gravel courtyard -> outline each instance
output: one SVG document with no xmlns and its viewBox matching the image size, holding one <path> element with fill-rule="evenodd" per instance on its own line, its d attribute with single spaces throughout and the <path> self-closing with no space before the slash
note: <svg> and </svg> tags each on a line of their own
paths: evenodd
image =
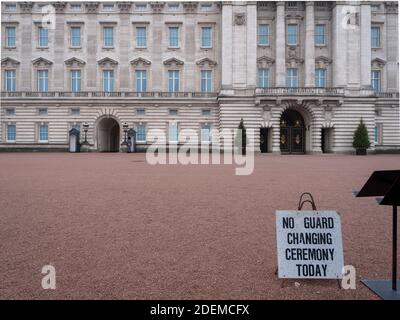
<svg viewBox="0 0 400 320">
<path fill-rule="evenodd" d="M 233 165 L 148 165 L 143 154 L 0 153 L 0 299 L 378 299 L 359 280 L 366 278 L 378 279 L 391 277 L 391 208 L 378 206 L 372 198 L 354 199 L 351 188 L 359 188 L 375 169 L 400 169 L 400 155 L 373 155 L 365 157 L 333 155 L 315 156 L 304 155 L 298 156 L 256 155 L 254 173 L 249 176 L 235 176 Z M 322 281 L 286 281 L 283 289 L 274 274 L 276 266 L 275 209 L 296 209 L 299 195 L 308 190 L 314 195 L 318 209 L 335 209 L 341 213 L 345 264 L 355 266 L 358 280 L 356 290 L 340 290 L 334 280 Z M 56 267 L 57 290 L 41 289 L 42 267 L 48 264 Z"/>
</svg>

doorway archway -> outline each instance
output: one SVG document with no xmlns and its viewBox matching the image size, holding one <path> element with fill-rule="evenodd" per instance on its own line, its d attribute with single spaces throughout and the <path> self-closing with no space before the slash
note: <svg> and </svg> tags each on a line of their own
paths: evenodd
<svg viewBox="0 0 400 320">
<path fill-rule="evenodd" d="M 292 154 L 305 154 L 306 138 L 306 131 L 305 122 L 303 116 L 297 111 L 293 109 L 287 109 L 281 114 L 280 125 L 280 147 L 281 153 Z"/>
<path fill-rule="evenodd" d="M 120 148 L 120 128 L 119 124 L 115 119 L 106 117 L 100 120 L 97 126 L 97 147 L 98 151 L 103 152 L 119 152 Z"/>
</svg>

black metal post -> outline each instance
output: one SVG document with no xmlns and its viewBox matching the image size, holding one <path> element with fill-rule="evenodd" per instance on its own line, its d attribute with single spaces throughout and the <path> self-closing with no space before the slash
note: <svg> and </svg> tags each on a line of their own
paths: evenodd
<svg viewBox="0 0 400 320">
<path fill-rule="evenodd" d="M 87 131 L 89 130 L 86 129 L 84 130 L 85 134 L 85 138 L 84 143 L 87 143 Z"/>
<path fill-rule="evenodd" d="M 392 289 L 397 292 L 397 206 L 394 205 L 393 208 L 393 256 L 392 260 L 393 258 L 392 264 L 393 262 L 392 269 Z"/>
</svg>

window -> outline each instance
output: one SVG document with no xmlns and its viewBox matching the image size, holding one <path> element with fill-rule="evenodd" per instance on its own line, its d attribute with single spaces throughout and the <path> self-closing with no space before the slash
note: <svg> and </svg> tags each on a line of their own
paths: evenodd
<svg viewBox="0 0 400 320">
<path fill-rule="evenodd" d="M 212 90 L 212 71 L 210 70 L 202 70 L 201 73 L 201 92 L 211 92 Z"/>
<path fill-rule="evenodd" d="M 48 70 L 38 70 L 37 73 L 37 90 L 40 92 L 47 92 L 48 90 Z"/>
<path fill-rule="evenodd" d="M 71 70 L 71 91 L 74 92 L 80 92 L 81 90 L 81 71 L 79 70 Z"/>
<path fill-rule="evenodd" d="M 371 73 L 371 84 L 372 88 L 376 93 L 380 92 L 381 88 L 381 72 L 378 70 L 372 70 Z"/>
<path fill-rule="evenodd" d="M 113 11 L 114 9 L 114 4 L 103 4 L 103 10 L 106 11 Z"/>
<path fill-rule="evenodd" d="M 6 111 L 6 116 L 15 116 L 15 108 L 7 108 Z"/>
<path fill-rule="evenodd" d="M 289 24 L 287 27 L 287 44 L 290 45 L 296 45 L 297 43 L 297 38 L 298 26 L 295 24 Z"/>
<path fill-rule="evenodd" d="M 140 142 L 145 142 L 146 140 L 146 129 L 144 124 L 143 123 L 139 123 L 136 127 L 136 140 Z"/>
<path fill-rule="evenodd" d="M 258 69 L 258 87 L 264 88 L 268 87 L 269 83 L 269 70 L 265 68 L 260 68 L 262 69 Z"/>
<path fill-rule="evenodd" d="M 114 71 L 112 70 L 104 70 L 103 73 L 103 91 L 106 92 L 113 92 L 114 90 Z"/>
<path fill-rule="evenodd" d="M 6 47 L 15 47 L 16 45 L 16 27 L 7 27 L 5 28 L 6 40 Z"/>
<path fill-rule="evenodd" d="M 179 6 L 181 6 L 177 3 L 169 3 L 168 5 L 168 9 L 172 11 L 176 11 L 179 10 Z"/>
<path fill-rule="evenodd" d="M 323 46 L 326 45 L 326 40 L 325 36 L 326 32 L 326 26 L 321 24 L 317 24 L 315 27 L 315 45 L 319 46 Z"/>
<path fill-rule="evenodd" d="M 210 27 L 203 27 L 201 28 L 202 30 L 201 47 L 204 48 L 211 48 L 212 46 L 212 28 Z"/>
<path fill-rule="evenodd" d="M 380 46 L 380 27 L 371 27 L 371 47 L 374 48 L 379 48 Z"/>
<path fill-rule="evenodd" d="M 16 70 L 5 70 L 4 85 L 4 87 L 5 91 L 9 92 L 13 92 L 16 91 Z"/>
<path fill-rule="evenodd" d="M 211 110 L 209 109 L 203 109 L 201 112 L 202 116 L 205 117 L 209 117 L 211 114 Z"/>
<path fill-rule="evenodd" d="M 260 24 L 258 28 L 258 44 L 261 45 L 269 45 L 269 25 L 265 24 Z"/>
<path fill-rule="evenodd" d="M 136 91 L 139 92 L 146 92 L 147 90 L 147 75 L 146 70 L 136 70 Z"/>
<path fill-rule="evenodd" d="M 177 143 L 178 141 L 178 126 L 176 122 L 173 122 L 169 123 L 169 142 L 172 143 Z"/>
<path fill-rule="evenodd" d="M 211 135 L 210 133 L 211 129 L 209 124 L 207 123 L 203 123 L 201 126 L 201 142 L 204 143 L 210 143 L 211 141 Z"/>
<path fill-rule="evenodd" d="M 176 109 L 170 109 L 169 111 L 169 115 L 172 116 L 177 116 L 178 114 L 178 110 Z"/>
<path fill-rule="evenodd" d="M 72 11 L 81 11 L 81 4 L 76 4 L 72 3 L 71 5 L 70 3 L 70 7 Z"/>
<path fill-rule="evenodd" d="M 71 47 L 80 47 L 81 45 L 81 28 L 79 27 L 71 27 Z"/>
<path fill-rule="evenodd" d="M 104 47 L 113 47 L 113 27 L 104 27 L 103 30 L 103 43 Z"/>
<path fill-rule="evenodd" d="M 146 11 L 147 7 L 147 4 L 139 3 L 141 4 L 137 3 L 139 4 L 135 4 L 135 9 L 138 11 Z"/>
<path fill-rule="evenodd" d="M 319 87 L 323 88 L 326 87 L 326 69 L 317 68 L 315 71 L 315 87 Z"/>
<path fill-rule="evenodd" d="M 204 11 L 211 11 L 212 9 L 212 4 L 210 3 L 202 3 L 201 6 L 201 10 Z"/>
<path fill-rule="evenodd" d="M 40 124 L 39 129 L 39 142 L 48 142 L 48 124 Z"/>
<path fill-rule="evenodd" d="M 139 116 L 145 116 L 145 109 L 137 109 L 136 111 L 136 115 Z"/>
<path fill-rule="evenodd" d="M 378 145 L 382 144 L 382 133 L 383 125 L 382 123 L 378 123 L 375 125 L 374 132 L 374 143 Z"/>
<path fill-rule="evenodd" d="M 48 114 L 48 109 L 46 108 L 39 108 L 38 111 L 39 116 L 47 116 Z"/>
<path fill-rule="evenodd" d="M 38 42 L 39 47 L 47 47 L 48 45 L 48 29 L 46 28 L 40 27 L 38 28 L 39 40 L 39 44 Z"/>
<path fill-rule="evenodd" d="M 147 38 L 146 27 L 136 27 L 136 46 L 142 48 L 148 47 L 147 46 Z"/>
<path fill-rule="evenodd" d="M 168 80 L 169 92 L 179 92 L 179 71 L 175 70 L 171 70 L 169 71 L 168 72 Z"/>
<path fill-rule="evenodd" d="M 8 124 L 6 128 L 7 134 L 7 142 L 15 142 L 16 140 L 16 125 L 14 124 Z"/>
<path fill-rule="evenodd" d="M 71 111 L 71 115 L 74 116 L 80 116 L 80 108 L 72 108 Z"/>
<path fill-rule="evenodd" d="M 5 7 L 6 11 L 9 12 L 15 12 L 17 9 L 17 5 L 13 3 L 14 4 L 6 4 Z"/>
<path fill-rule="evenodd" d="M 294 68 L 291 68 L 287 69 L 287 87 L 298 87 L 298 69 Z"/>
<path fill-rule="evenodd" d="M 169 27 L 169 47 L 176 48 L 180 47 L 179 46 L 179 28 L 177 27 Z"/>
</svg>

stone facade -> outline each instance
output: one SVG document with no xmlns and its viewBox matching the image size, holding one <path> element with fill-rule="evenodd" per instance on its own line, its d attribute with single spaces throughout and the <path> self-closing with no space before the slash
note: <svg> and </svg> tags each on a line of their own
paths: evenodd
<svg viewBox="0 0 400 320">
<path fill-rule="evenodd" d="M 265 128 L 267 152 L 280 152 L 282 140 L 282 116 L 285 110 L 297 110 L 304 122 L 304 152 L 352 152 L 352 136 L 361 118 L 366 123 L 372 144 L 370 151 L 400 150 L 400 138 L 398 78 L 398 7 L 396 2 L 246 2 L 56 2 L 47 4 L 30 2 L 2 2 L 1 75 L 2 79 L 0 133 L 0 150 L 21 149 L 67 149 L 70 129 L 78 124 L 83 135 L 82 124 L 88 123 L 87 139 L 92 150 L 109 150 L 112 143 L 103 137 L 118 139 L 117 150 L 124 137 L 123 127 L 137 129 L 141 126 L 147 132 L 152 129 L 167 130 L 177 124 L 178 130 L 193 129 L 199 132 L 205 127 L 213 129 L 235 129 L 243 117 L 247 128 L 255 130 L 254 150 L 260 151 L 260 128 Z M 137 71 L 146 71 L 146 90 L 137 91 Z M 38 91 L 39 70 L 47 70 L 46 90 Z M 15 70 L 14 90 L 7 88 L 6 70 Z M 171 70 L 179 73 L 179 89 L 171 92 Z M 104 92 L 105 71 L 112 71 L 112 89 Z M 371 88 L 371 73 L 379 70 L 379 89 Z M 70 74 L 79 69 L 79 90 L 74 90 Z M 371 27 L 379 31 L 378 46 L 371 44 Z M 288 85 L 288 71 L 296 69 L 296 85 Z M 79 28 L 79 45 L 72 45 L 72 28 Z M 323 87 L 316 84 L 316 70 L 324 70 Z M 107 46 L 104 39 L 107 26 L 112 32 L 112 46 Z M 211 29 L 210 44 L 203 45 L 204 28 Z M 137 141 L 138 147 L 147 147 L 150 138 L 146 135 Z M 171 45 L 171 28 L 177 30 L 178 45 Z M 204 89 L 202 85 L 202 70 L 212 77 Z M 144 29 L 146 45 L 139 46 L 137 39 Z M 43 46 L 39 28 L 49 29 Z M 323 44 L 315 43 L 316 35 L 323 29 Z M 15 30 L 15 44 L 8 37 L 7 28 Z M 265 83 L 260 87 L 260 70 L 266 70 Z M 45 124 L 47 139 L 41 139 L 41 128 Z M 111 119 L 109 127 L 103 119 Z M 15 134 L 9 134 L 6 130 L 15 130 Z"/>
</svg>

